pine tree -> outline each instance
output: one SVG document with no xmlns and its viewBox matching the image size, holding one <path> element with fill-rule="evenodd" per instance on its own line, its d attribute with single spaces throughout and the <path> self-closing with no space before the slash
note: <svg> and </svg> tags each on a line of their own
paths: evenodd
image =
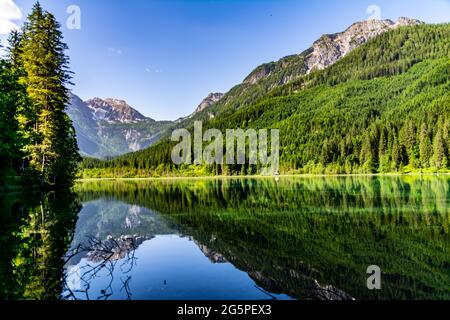
<svg viewBox="0 0 450 320">
<path fill-rule="evenodd" d="M 428 131 L 427 126 L 424 122 L 421 127 L 420 136 L 419 141 L 420 139 L 419 149 L 420 155 L 420 159 L 421 167 L 424 168 L 429 168 L 430 166 L 430 161 L 432 154 L 432 147 L 431 142 Z"/>
<path fill-rule="evenodd" d="M 415 151 L 416 139 L 416 133 L 414 125 L 412 121 L 408 120 L 403 127 L 400 133 L 400 137 L 401 143 L 405 146 L 409 164 L 414 168 L 417 164 Z"/>
<path fill-rule="evenodd" d="M 17 76 L 13 71 L 11 64 L 0 59 L 0 181 L 7 170 L 12 173 L 21 157 L 21 150 L 24 143 L 24 140 L 19 131 L 19 123 L 17 119 L 17 113 L 21 103 L 23 103 L 25 91 L 23 87 L 19 85 Z"/>
<path fill-rule="evenodd" d="M 384 173 L 389 171 L 388 159 L 388 155 L 386 155 L 387 151 L 387 142 L 385 130 L 382 130 L 380 135 L 379 150 L 379 172 Z"/>
<path fill-rule="evenodd" d="M 402 158 L 401 147 L 397 138 L 398 137 L 395 137 L 393 142 L 392 149 L 392 168 L 394 171 L 398 171 L 402 164 Z"/>
<path fill-rule="evenodd" d="M 363 166 L 364 170 L 366 173 L 370 173 L 375 172 L 375 160 L 371 138 L 369 134 L 366 134 L 366 135 L 363 141 L 360 154 L 360 161 Z"/>
<path fill-rule="evenodd" d="M 15 30 L 13 30 L 10 35 L 8 39 L 9 46 L 8 47 L 8 59 L 12 65 L 15 69 L 21 69 L 21 65 L 22 66 L 20 62 L 21 50 L 20 43 L 21 45 L 21 35 L 19 31 Z"/>
<path fill-rule="evenodd" d="M 34 7 L 25 24 L 20 39 L 19 62 L 24 71 L 21 81 L 26 85 L 28 94 L 33 104 L 33 109 L 28 120 L 32 125 L 31 142 L 28 147 L 30 165 L 41 176 L 41 185 L 70 185 L 74 178 L 80 158 L 72 124 L 65 111 L 67 105 L 69 101 L 69 92 L 66 86 L 70 84 L 71 74 L 68 68 L 69 59 L 65 54 L 68 46 L 64 43 L 59 24 L 51 13 L 44 11 L 38 2 Z"/>
<path fill-rule="evenodd" d="M 25 71 L 21 62 L 21 44 L 22 34 L 15 30 L 11 32 L 11 33 L 8 39 L 9 45 L 7 49 L 7 57 L 9 64 L 10 62 L 12 72 L 17 78 L 17 82 L 20 86 L 21 96 L 17 98 L 17 105 L 15 118 L 18 123 L 18 134 L 22 141 L 20 153 L 22 157 L 20 167 L 20 173 L 24 174 L 23 170 L 27 169 L 27 160 L 29 155 L 27 151 L 29 148 L 29 144 L 33 142 L 33 124 L 35 121 L 35 115 L 33 111 L 32 104 L 26 92 L 26 88 L 23 84 L 19 84 L 19 79 L 24 77 Z"/>
<path fill-rule="evenodd" d="M 447 166 L 447 159 L 445 153 L 445 145 L 444 140 L 442 134 L 442 130 L 440 130 L 438 125 L 438 129 L 433 142 L 433 152 L 434 150 L 433 158 L 433 162 L 434 166 L 438 169 L 446 168 Z"/>
</svg>

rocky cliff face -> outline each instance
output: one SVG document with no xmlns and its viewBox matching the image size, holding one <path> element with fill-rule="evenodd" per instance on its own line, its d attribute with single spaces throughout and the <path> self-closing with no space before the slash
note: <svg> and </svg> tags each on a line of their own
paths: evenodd
<svg viewBox="0 0 450 320">
<path fill-rule="evenodd" d="M 195 111 L 195 113 L 201 112 L 220 100 L 224 95 L 223 93 L 210 93 L 200 104 Z"/>
<path fill-rule="evenodd" d="M 379 35 L 393 29 L 403 26 L 407 26 L 421 24 L 419 20 L 405 18 L 401 18 L 395 23 L 390 20 L 368 20 L 355 23 L 343 32 L 329 35 L 325 35 L 315 42 L 306 55 L 305 63 L 307 67 L 307 73 L 317 69 L 321 70 L 335 63 L 356 48 Z"/>
<path fill-rule="evenodd" d="M 179 118 L 179 119 L 174 122 L 178 124 L 185 122 L 183 121 L 189 121 L 196 115 L 206 110 L 213 105 L 218 102 L 223 98 L 224 94 L 222 93 L 210 93 L 206 98 L 201 101 L 203 102 L 201 102 L 193 113 L 186 117 Z M 208 112 L 209 118 L 213 118 L 213 114 Z"/>
<path fill-rule="evenodd" d="M 71 94 L 71 102 L 67 111 L 73 122 L 77 135 L 78 144 L 82 155 L 101 158 L 117 156 L 130 152 L 138 151 L 150 146 L 158 141 L 160 134 L 170 126 L 171 122 L 165 121 L 159 122 L 144 116 L 130 106 L 124 100 L 94 98 L 85 102 L 75 95 Z"/>
</svg>

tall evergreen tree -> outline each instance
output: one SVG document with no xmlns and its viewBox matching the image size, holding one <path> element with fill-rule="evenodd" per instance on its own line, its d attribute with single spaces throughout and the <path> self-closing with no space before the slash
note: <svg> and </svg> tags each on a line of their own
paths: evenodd
<svg viewBox="0 0 450 320">
<path fill-rule="evenodd" d="M 389 155 L 386 155 L 387 151 L 387 140 L 385 130 L 381 130 L 379 146 L 379 168 L 378 172 L 389 172 Z"/>
<path fill-rule="evenodd" d="M 445 144 L 440 126 L 438 126 L 438 129 L 433 142 L 433 152 L 434 150 L 433 158 L 433 162 L 434 166 L 438 169 L 442 169 L 447 167 L 447 158 L 445 154 Z M 441 122 L 438 123 L 441 124 Z"/>
<path fill-rule="evenodd" d="M 17 76 L 14 72 L 10 64 L 4 60 L 0 60 L 0 180 L 2 180 L 2 176 L 8 171 L 12 172 L 17 167 L 21 157 L 21 150 L 24 144 L 24 140 L 19 131 L 19 123 L 17 119 L 17 113 L 21 105 L 24 101 L 25 91 L 23 87 L 19 85 Z"/>
<path fill-rule="evenodd" d="M 13 30 L 10 35 L 8 39 L 9 45 L 7 49 L 8 53 L 8 59 L 14 68 L 19 69 L 21 68 L 20 58 L 21 54 L 21 34 L 18 30 Z"/>
<path fill-rule="evenodd" d="M 27 162 L 29 158 L 29 155 L 27 151 L 29 148 L 29 144 L 33 142 L 33 123 L 35 123 L 36 116 L 33 109 L 33 105 L 26 92 L 26 88 L 23 83 L 19 84 L 19 80 L 25 76 L 25 72 L 21 60 L 21 42 L 22 36 L 20 32 L 13 30 L 8 38 L 9 45 L 7 49 L 8 55 L 7 55 L 11 68 L 12 73 L 16 76 L 16 80 L 22 91 L 22 96 L 17 106 L 15 118 L 18 123 L 18 134 L 22 140 L 22 147 L 20 155 L 22 156 L 20 168 L 21 173 L 29 167 Z"/>
<path fill-rule="evenodd" d="M 420 151 L 420 161 L 422 168 L 429 168 L 430 166 L 430 162 L 432 155 L 432 146 L 428 131 L 427 126 L 424 122 L 421 127 L 420 136 L 419 153 Z"/>
<path fill-rule="evenodd" d="M 408 120 L 402 128 L 400 132 L 400 142 L 405 146 L 406 150 L 406 155 L 408 159 L 408 164 L 412 166 L 413 168 L 416 167 L 417 163 L 416 156 L 416 147 L 415 149 L 416 141 L 416 136 L 415 127 L 412 121 Z"/>
<path fill-rule="evenodd" d="M 396 136 L 393 141 L 392 150 L 392 168 L 394 171 L 398 171 L 402 163 L 402 158 L 401 147 L 397 138 Z"/>
<path fill-rule="evenodd" d="M 65 53 L 68 47 L 64 42 L 59 23 L 51 13 L 44 11 L 38 1 L 34 6 L 24 26 L 22 34 L 18 42 L 19 46 L 11 50 L 11 56 L 18 55 L 15 59 L 24 72 L 20 82 L 25 84 L 29 96 L 33 104 L 33 109 L 27 120 L 32 124 L 31 142 L 28 146 L 29 164 L 39 174 L 42 185 L 70 185 L 74 178 L 77 168 L 77 164 L 80 159 L 73 126 L 65 111 L 69 101 L 69 91 L 66 86 L 70 84 L 71 74 L 68 68 L 69 60 Z"/>
</svg>

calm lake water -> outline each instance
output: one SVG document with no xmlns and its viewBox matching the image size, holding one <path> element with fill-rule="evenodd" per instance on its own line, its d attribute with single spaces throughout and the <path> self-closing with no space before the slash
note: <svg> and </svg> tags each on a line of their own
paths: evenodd
<svg viewBox="0 0 450 320">
<path fill-rule="evenodd" d="M 73 194 L 14 195 L 0 196 L 0 298 L 9 299 L 338 299 L 450 299 L 450 177 L 318 177 L 314 178 L 220 179 L 154 181 L 99 181 L 78 183 Z M 373 264 L 381 268 L 381 290 L 368 290 L 367 285 L 367 268 Z"/>
</svg>

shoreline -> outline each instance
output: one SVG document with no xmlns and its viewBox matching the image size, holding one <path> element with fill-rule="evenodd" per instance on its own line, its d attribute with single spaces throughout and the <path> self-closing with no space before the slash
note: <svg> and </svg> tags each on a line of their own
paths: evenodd
<svg viewBox="0 0 450 320">
<path fill-rule="evenodd" d="M 286 174 L 275 176 L 260 175 L 244 176 L 205 176 L 191 177 L 187 176 L 157 177 L 131 178 L 83 178 L 75 179 L 73 189 L 78 184 L 93 182 L 107 182 L 130 181 L 190 181 L 213 180 L 225 180 L 260 179 L 271 179 L 296 178 L 300 179 L 315 178 L 347 178 L 345 177 L 366 178 L 384 177 L 389 178 L 426 178 L 432 177 L 436 178 L 441 177 L 450 177 L 450 172 L 436 173 L 429 172 L 423 173 L 413 172 L 415 173 L 387 173 L 379 174 L 381 173 L 367 174 Z M 24 192 L 24 188 L 17 185 L 0 186 L 0 196 L 15 194 L 21 194 Z"/>
<path fill-rule="evenodd" d="M 264 175 L 231 176 L 197 176 L 193 177 L 185 176 L 152 177 L 126 178 L 119 177 L 115 178 L 82 178 L 74 180 L 77 183 L 99 181 L 149 181 L 153 180 L 158 181 L 185 180 L 205 180 L 228 179 L 258 179 L 281 178 L 329 178 L 352 177 L 427 177 L 432 176 L 436 177 L 445 176 L 450 176 L 450 172 L 438 173 L 426 172 L 428 173 L 385 173 L 363 174 L 293 174 L 271 175 L 272 176 Z"/>
</svg>

